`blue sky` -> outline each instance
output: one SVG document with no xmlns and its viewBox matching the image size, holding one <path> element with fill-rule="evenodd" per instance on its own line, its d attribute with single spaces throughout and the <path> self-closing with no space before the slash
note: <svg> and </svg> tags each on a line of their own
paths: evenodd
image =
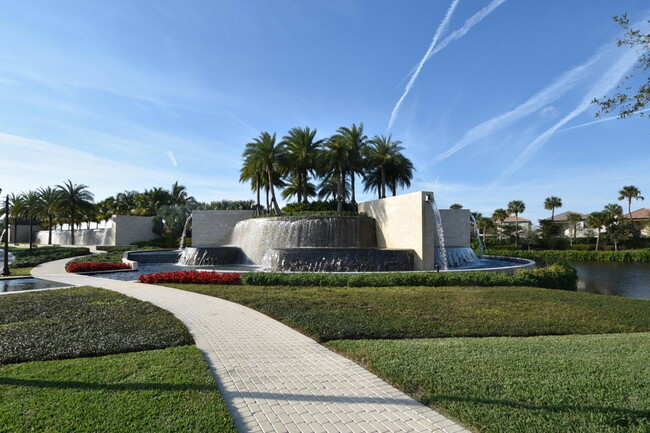
<svg viewBox="0 0 650 433">
<path fill-rule="evenodd" d="M 636 54 L 615 44 L 622 31 L 611 17 L 627 12 L 633 22 L 642 23 L 650 17 L 647 1 L 525 1 L 505 0 L 405 1 L 305 0 L 161 1 L 60 1 L 3 1 L 0 24 L 0 186 L 5 191 L 18 192 L 70 180 L 89 185 L 98 200 L 121 191 L 171 185 L 177 179 L 199 200 L 253 199 L 249 186 L 238 182 L 243 146 L 263 130 L 283 135 L 293 126 L 317 127 L 320 139 L 332 134 L 338 127 L 363 122 L 368 135 L 391 133 L 402 142 L 417 171 L 410 191 L 433 190 L 442 208 L 456 202 L 487 215 L 515 198 L 526 202 L 524 217 L 536 220 L 549 214 L 542 208 L 545 196 L 561 196 L 564 210 L 590 212 L 616 200 L 620 186 L 634 184 L 650 197 L 650 119 L 644 118 L 595 122 L 592 98 L 612 91 L 619 78 L 631 72 Z M 361 194 L 361 199 L 372 199 L 374 194 Z"/>
</svg>

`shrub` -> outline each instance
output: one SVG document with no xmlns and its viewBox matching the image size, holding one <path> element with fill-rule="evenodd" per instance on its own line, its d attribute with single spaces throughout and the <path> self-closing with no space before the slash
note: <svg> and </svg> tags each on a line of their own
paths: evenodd
<svg viewBox="0 0 650 433">
<path fill-rule="evenodd" d="M 513 274 L 506 273 L 477 271 L 471 272 L 448 272 L 378 273 L 338 274 L 312 273 L 260 273 L 256 272 L 243 274 L 241 278 L 242 283 L 248 285 L 287 286 L 335 286 L 368 287 L 415 286 L 524 286 L 566 290 L 576 290 L 577 275 L 575 269 L 565 264 L 558 263 L 547 267 L 527 270 L 521 270 Z"/>
<path fill-rule="evenodd" d="M 74 259 L 69 262 L 68 261 L 68 265 L 76 263 L 88 263 L 92 262 L 101 263 L 122 263 L 123 253 L 124 252 L 116 251 L 113 252 L 108 252 L 104 254 L 97 254 L 80 257 Z"/>
<path fill-rule="evenodd" d="M 183 283 L 206 284 L 218 284 L 229 285 L 241 283 L 241 276 L 237 273 L 221 273 L 213 272 L 191 271 L 178 271 L 174 272 L 170 272 L 139 275 L 138 282 L 149 284 L 170 283 Z"/>
<path fill-rule="evenodd" d="M 512 256 L 525 258 L 533 260 L 542 260 L 549 263 L 557 261 L 585 261 L 630 262 L 646 262 L 650 261 L 650 250 L 634 251 L 620 251 L 616 252 L 612 251 L 555 251 L 551 250 L 541 251 L 509 250 L 488 250 L 485 254 Z"/>
<path fill-rule="evenodd" d="M 87 247 L 40 247 L 33 250 L 30 256 L 27 251 L 16 253 L 16 261 L 10 266 L 14 268 L 33 267 L 45 262 L 78 256 L 87 255 L 91 253 Z"/>
<path fill-rule="evenodd" d="M 99 271 L 107 271 L 123 269 L 131 269 L 131 265 L 124 263 L 117 263 L 95 262 L 87 262 L 83 263 L 70 263 L 66 265 L 66 271 L 70 273 L 90 272 Z"/>
</svg>

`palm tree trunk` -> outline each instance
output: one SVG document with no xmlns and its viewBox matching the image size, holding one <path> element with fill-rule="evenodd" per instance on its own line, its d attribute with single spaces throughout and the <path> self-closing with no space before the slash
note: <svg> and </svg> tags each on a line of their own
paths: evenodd
<svg viewBox="0 0 650 433">
<path fill-rule="evenodd" d="M 14 233 L 13 240 L 14 244 L 17 244 L 17 229 L 18 223 L 17 225 L 18 219 L 17 215 L 15 218 L 14 216 Z"/>
<path fill-rule="evenodd" d="M 554 209 L 555 209 L 553 206 L 552 211 L 552 224 L 554 224 Z"/>
<path fill-rule="evenodd" d="M 392 184 L 391 182 L 391 188 L 393 197 L 396 196 L 396 180 L 393 180 Z"/>
<path fill-rule="evenodd" d="M 595 251 L 598 251 L 599 246 L 600 232 L 600 228 L 598 228 L 597 231 L 597 241 Z"/>
<path fill-rule="evenodd" d="M 272 181 L 273 177 L 273 173 L 270 169 L 268 172 L 268 179 L 271 191 L 271 200 L 274 207 L 275 214 L 277 215 L 281 215 L 281 212 L 275 196 L 274 187 Z"/>
<path fill-rule="evenodd" d="M 355 174 L 354 170 L 351 170 L 350 174 L 351 178 L 351 202 L 354 206 L 356 204 L 355 187 Z"/>
<path fill-rule="evenodd" d="M 270 208 L 269 193 L 269 187 L 267 186 L 265 187 L 266 203 L 266 208 L 267 212 L 270 212 Z"/>
<path fill-rule="evenodd" d="M 385 170 L 384 166 L 381 166 L 380 168 L 381 180 L 381 198 L 386 198 L 386 187 Z"/>
<path fill-rule="evenodd" d="M 71 226 L 70 224 L 71 230 L 71 245 L 75 245 L 75 211 L 74 207 L 70 210 L 72 210 L 71 215 Z"/>
<path fill-rule="evenodd" d="M 257 203 L 256 208 L 254 214 L 255 216 L 259 216 L 261 214 L 260 210 L 261 206 L 260 199 L 260 190 L 259 183 L 256 187 L 256 193 Z"/>
<path fill-rule="evenodd" d="M 33 254 L 32 253 L 32 247 L 33 229 L 33 220 L 34 219 L 30 218 L 29 233 L 29 255 Z"/>
<path fill-rule="evenodd" d="M 52 245 L 52 216 L 50 215 L 48 215 L 48 245 Z"/>
<path fill-rule="evenodd" d="M 515 232 L 516 236 L 516 247 L 518 247 L 519 243 L 519 230 L 518 219 L 518 215 L 516 212 L 516 228 Z"/>
<path fill-rule="evenodd" d="M 345 178 L 344 170 L 340 170 L 339 172 L 337 190 L 337 211 L 338 213 L 342 213 L 343 209 L 343 186 Z"/>
</svg>

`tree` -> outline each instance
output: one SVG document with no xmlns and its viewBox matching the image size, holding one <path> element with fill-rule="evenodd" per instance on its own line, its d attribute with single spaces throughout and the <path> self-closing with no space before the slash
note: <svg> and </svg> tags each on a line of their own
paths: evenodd
<svg viewBox="0 0 650 433">
<path fill-rule="evenodd" d="M 194 197 L 188 195 L 187 189 L 184 185 L 180 185 L 176 180 L 172 185 L 170 192 L 170 205 L 175 206 L 181 206 L 185 205 L 189 202 L 195 201 Z"/>
<path fill-rule="evenodd" d="M 362 122 L 357 127 L 354 123 L 350 128 L 346 127 L 342 127 L 337 130 L 338 134 L 347 142 L 348 152 L 349 152 L 348 157 L 347 171 L 350 175 L 351 197 L 351 203 L 356 206 L 355 183 L 355 178 L 357 174 L 362 174 L 364 167 L 363 155 L 367 144 L 367 137 L 363 132 L 364 127 Z"/>
<path fill-rule="evenodd" d="M 553 196 L 546 198 L 544 202 L 544 207 L 546 210 L 550 210 L 552 211 L 551 222 L 554 223 L 554 212 L 556 208 L 560 208 L 562 206 L 562 202 L 561 198 Z"/>
<path fill-rule="evenodd" d="M 289 185 L 293 184 L 292 189 L 295 189 L 295 193 L 290 196 L 297 195 L 297 203 L 308 203 L 310 185 L 314 188 L 309 182 L 309 174 L 314 174 L 317 167 L 318 159 L 318 154 L 322 144 L 322 140 L 315 140 L 316 129 L 312 130 L 308 127 L 302 128 L 296 127 L 291 129 L 287 135 L 283 137 L 283 145 L 285 146 L 287 157 L 287 170 L 293 177 Z"/>
<path fill-rule="evenodd" d="M 462 205 L 458 203 L 455 203 L 450 206 L 450 209 L 454 210 L 458 210 L 463 209 L 463 205 Z"/>
<path fill-rule="evenodd" d="M 294 197 L 299 197 L 302 195 L 305 204 L 309 202 L 306 200 L 310 197 L 316 197 L 316 189 L 314 183 L 308 182 L 303 185 L 299 185 L 297 176 L 291 176 L 289 179 L 287 184 L 281 194 L 282 198 L 286 200 L 290 200 Z M 298 198 L 297 203 L 302 203 Z"/>
<path fill-rule="evenodd" d="M 518 246 L 519 244 L 519 227 L 518 223 L 519 221 L 517 216 L 525 211 L 525 205 L 523 201 L 518 200 L 514 200 L 508 203 L 507 213 L 515 215 L 516 222 L 515 239 L 515 245 Z"/>
<path fill-rule="evenodd" d="M 630 221 L 632 223 L 631 206 L 631 202 L 633 198 L 637 200 L 644 200 L 644 197 L 640 195 L 641 191 L 635 186 L 631 185 L 629 186 L 625 186 L 619 191 L 619 195 L 618 200 L 620 201 L 626 199 L 628 200 L 628 213 Z"/>
<path fill-rule="evenodd" d="M 608 221 L 608 216 L 603 212 L 593 212 L 587 217 L 587 222 L 588 226 L 597 229 L 597 239 L 596 246 L 595 250 L 598 251 L 601 231 L 602 227 L 606 225 Z"/>
<path fill-rule="evenodd" d="M 137 213 L 140 215 L 151 216 L 156 215 L 159 209 L 163 206 L 173 205 L 173 198 L 169 191 L 166 190 L 161 187 L 154 187 L 150 189 L 145 189 L 144 193 L 137 195 Z"/>
<path fill-rule="evenodd" d="M 499 208 L 493 212 L 492 217 L 492 218 L 495 222 L 497 226 L 498 240 L 500 244 L 501 242 L 501 225 L 507 217 L 508 213 L 505 209 Z"/>
<path fill-rule="evenodd" d="M 413 177 L 413 173 L 415 170 L 413 163 L 400 152 L 398 152 L 393 160 L 388 165 L 386 173 L 387 182 L 391 188 L 392 195 L 396 196 L 397 185 L 403 188 L 410 187 Z"/>
<path fill-rule="evenodd" d="M 52 233 L 54 218 L 56 215 L 60 199 L 59 192 L 48 185 L 46 188 L 41 188 L 37 190 L 42 202 L 42 208 L 44 216 L 47 218 L 48 224 L 48 245 L 52 245 Z"/>
<path fill-rule="evenodd" d="M 596 114 L 597 118 L 618 109 L 620 118 L 628 117 L 638 113 L 643 116 L 648 114 L 640 112 L 650 103 L 650 74 L 638 88 L 635 94 L 631 87 L 625 88 L 625 92 L 619 92 L 608 98 L 604 97 L 601 99 L 596 98 L 591 102 L 599 105 L 600 109 Z M 622 15 L 614 17 L 614 21 L 621 25 L 625 31 L 624 37 L 618 40 L 618 46 L 638 47 L 639 56 L 634 68 L 643 72 L 650 70 L 650 33 L 644 34 L 640 30 L 631 28 L 627 14 Z M 632 73 L 624 78 L 617 88 L 620 89 L 623 84 L 633 76 Z"/>
<path fill-rule="evenodd" d="M 253 166 L 265 173 L 266 188 L 269 188 L 271 195 L 271 204 L 276 215 L 280 215 L 281 213 L 276 197 L 275 192 L 274 185 L 280 180 L 278 176 L 285 165 L 285 149 L 283 143 L 276 143 L 276 134 L 271 135 L 269 132 L 262 132 L 259 136 L 246 145 L 243 155 L 245 162 L 249 157 Z"/>
<path fill-rule="evenodd" d="M 138 206 L 138 199 L 139 193 L 136 191 L 129 191 L 125 190 L 125 191 L 117 194 L 114 201 L 114 207 L 113 212 L 118 215 L 134 215 Z"/>
<path fill-rule="evenodd" d="M 322 167 L 328 167 L 330 171 L 329 177 L 335 179 L 337 190 L 336 196 L 337 202 L 337 212 L 341 213 L 343 210 L 343 204 L 347 195 L 346 184 L 346 173 L 349 166 L 350 156 L 350 151 L 349 142 L 342 135 L 338 134 L 329 138 L 324 144 L 324 148 L 321 155 L 322 161 Z M 321 196 L 319 192 L 319 197 Z"/>
<path fill-rule="evenodd" d="M 254 214 L 254 216 L 258 216 L 261 214 L 262 208 L 260 200 L 260 192 L 263 185 L 264 173 L 260 163 L 251 154 L 247 157 L 245 157 L 244 162 L 240 171 L 240 178 L 239 180 L 241 183 L 249 181 L 251 182 L 251 189 L 256 192 L 256 204 Z"/>
<path fill-rule="evenodd" d="M 576 241 L 578 225 L 582 220 L 582 216 L 580 214 L 574 213 L 570 213 L 567 217 L 567 221 L 571 223 L 573 226 L 573 234 L 571 238 L 571 246 Z"/>
<path fill-rule="evenodd" d="M 392 139 L 392 135 L 385 136 L 383 135 L 376 135 L 370 140 L 365 152 L 366 163 L 369 170 L 378 169 L 380 177 L 380 198 L 386 198 L 386 187 L 388 176 L 388 172 L 393 164 L 395 164 L 399 154 L 404 148 L 400 146 L 401 141 Z"/>
<path fill-rule="evenodd" d="M 56 187 L 60 193 L 59 208 L 65 216 L 69 218 L 69 220 L 71 231 L 71 244 L 75 245 L 75 224 L 77 221 L 77 217 L 86 209 L 93 206 L 94 195 L 88 190 L 88 186 L 82 184 L 76 185 L 71 182 L 71 180 L 69 180 L 62 185 L 57 185 Z"/>
<path fill-rule="evenodd" d="M 33 229 L 34 221 L 39 219 L 42 213 L 43 207 L 43 203 L 41 198 L 39 194 L 35 191 L 30 191 L 23 194 L 23 198 L 24 214 L 29 221 L 29 254 L 32 255 L 33 233 Z"/>
<path fill-rule="evenodd" d="M 24 198 L 22 194 L 11 193 L 9 196 L 10 205 L 9 216 L 14 219 L 13 230 L 14 233 L 13 236 L 14 243 L 17 244 L 17 229 L 19 221 L 24 215 Z M 9 232 L 7 230 L 7 236 L 9 236 Z"/>
</svg>

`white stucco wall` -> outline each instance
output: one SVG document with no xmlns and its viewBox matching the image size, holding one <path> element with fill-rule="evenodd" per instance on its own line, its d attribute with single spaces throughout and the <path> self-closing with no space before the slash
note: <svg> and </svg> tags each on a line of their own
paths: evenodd
<svg viewBox="0 0 650 433">
<path fill-rule="evenodd" d="M 413 249 L 416 255 L 414 264 L 415 270 L 435 270 L 434 247 L 438 242 L 433 210 L 429 202 L 425 201 L 426 194 L 431 196 L 430 192 L 421 191 L 373 201 L 359 203 L 359 210 L 376 219 L 377 245 L 381 248 L 392 248 Z M 470 247 L 470 211 L 466 209 L 460 210 L 440 210 L 444 230 L 446 247 Z"/>
<path fill-rule="evenodd" d="M 234 227 L 238 222 L 252 217 L 253 210 L 195 210 L 192 214 L 192 246 L 220 246 L 229 244 L 231 235 Z"/>
<path fill-rule="evenodd" d="M 135 242 L 139 242 L 152 240 L 158 237 L 153 231 L 153 221 L 154 217 L 148 216 L 134 216 L 116 215 L 110 219 L 112 219 L 114 245 L 118 245 L 120 246 L 133 244 Z"/>
</svg>

